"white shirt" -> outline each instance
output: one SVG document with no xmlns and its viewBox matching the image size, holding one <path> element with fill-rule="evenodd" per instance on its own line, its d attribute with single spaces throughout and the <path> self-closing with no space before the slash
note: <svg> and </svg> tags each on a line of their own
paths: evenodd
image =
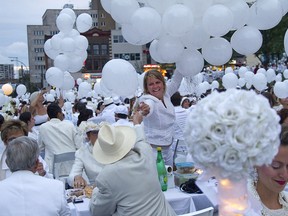
<svg viewBox="0 0 288 216">
<path fill-rule="evenodd" d="M 99 163 L 94 159 L 92 151 L 93 147 L 90 143 L 85 143 L 80 149 L 76 151 L 75 156 L 75 160 L 69 176 L 68 178 L 68 182 L 70 186 L 73 186 L 74 182 L 74 177 L 78 175 L 82 175 L 83 171 L 85 172 L 88 178 L 88 184 L 94 184 L 96 179 L 96 178 L 102 169 L 104 165 Z"/>
<path fill-rule="evenodd" d="M 56 118 L 52 118 L 51 120 L 43 124 L 39 128 L 39 139 L 38 143 L 40 147 L 40 150 L 45 150 L 45 158 L 44 158 L 48 165 L 52 173 L 53 160 L 54 154 L 59 154 L 69 152 L 75 152 L 82 144 L 82 138 L 77 132 L 72 122 L 65 120 L 62 121 Z M 63 174 L 65 173 L 69 174 L 72 164 L 64 168 L 63 166 Z"/>
</svg>

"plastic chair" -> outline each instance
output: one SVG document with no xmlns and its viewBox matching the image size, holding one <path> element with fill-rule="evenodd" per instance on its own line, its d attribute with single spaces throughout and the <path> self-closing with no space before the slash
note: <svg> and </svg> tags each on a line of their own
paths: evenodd
<svg viewBox="0 0 288 216">
<path fill-rule="evenodd" d="M 185 214 L 179 215 L 180 216 L 213 216 L 214 210 L 214 208 L 213 207 L 209 207 L 207 208 L 193 212 Z"/>
<path fill-rule="evenodd" d="M 53 167 L 52 173 L 54 178 L 60 180 L 64 178 L 66 184 L 66 181 L 69 175 L 69 173 L 68 173 L 64 175 L 62 174 L 61 176 L 59 173 L 60 165 L 61 163 L 69 161 L 74 162 L 75 158 L 75 152 L 69 152 L 65 153 L 59 154 L 54 154 L 53 161 Z"/>
</svg>

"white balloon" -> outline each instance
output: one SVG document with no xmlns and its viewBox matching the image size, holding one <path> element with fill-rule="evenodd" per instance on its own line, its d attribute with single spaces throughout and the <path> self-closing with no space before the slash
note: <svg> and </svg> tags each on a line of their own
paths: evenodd
<svg viewBox="0 0 288 216">
<path fill-rule="evenodd" d="M 64 107 L 65 111 L 72 112 L 72 103 L 70 101 L 66 101 L 64 104 Z"/>
<path fill-rule="evenodd" d="M 105 64 L 102 71 L 102 77 L 101 82 L 103 82 L 105 86 L 115 94 L 125 97 L 129 96 L 134 95 L 137 89 L 138 85 L 138 80 L 136 71 L 134 67 L 127 61 L 120 59 L 112 59 Z"/>
<path fill-rule="evenodd" d="M 254 73 L 250 71 L 246 71 L 245 74 L 245 78 L 244 76 L 246 83 L 246 87 L 247 85 L 247 84 L 252 85 L 253 81 Z"/>
<path fill-rule="evenodd" d="M 232 12 L 234 16 L 232 29 L 238 29 L 242 27 L 248 22 L 249 16 L 249 7 L 247 3 L 246 3 L 242 0 L 236 0 L 230 1 L 230 0 L 225 3 L 225 4 Z"/>
<path fill-rule="evenodd" d="M 202 24 L 197 24 L 192 27 L 191 31 L 190 31 L 181 37 L 181 40 L 185 47 L 192 49 L 199 49 L 203 47 L 203 43 L 204 44 L 209 40 L 210 36 L 203 28 Z"/>
<path fill-rule="evenodd" d="M 47 56 L 52 59 L 56 59 L 54 58 L 59 54 L 59 50 L 56 50 L 52 48 L 51 43 L 51 39 L 48 39 L 44 44 L 44 50 Z"/>
<path fill-rule="evenodd" d="M 281 75 L 280 73 L 276 75 L 275 80 L 277 82 L 282 82 L 282 73 Z"/>
<path fill-rule="evenodd" d="M 61 44 L 61 51 L 65 53 L 72 53 L 75 49 L 75 43 L 74 39 L 73 39 L 69 37 L 66 37 L 62 39 Z"/>
<path fill-rule="evenodd" d="M 225 74 L 222 78 L 222 82 L 223 86 L 227 89 L 234 88 L 236 88 L 238 83 L 238 77 L 233 73 L 229 73 Z"/>
<path fill-rule="evenodd" d="M 93 88 L 96 93 L 96 94 L 100 95 L 101 90 L 100 83 L 101 82 L 96 82 L 98 83 L 95 83 Z"/>
<path fill-rule="evenodd" d="M 113 19 L 117 22 L 121 24 L 128 23 L 130 23 L 130 20 L 134 12 L 140 7 L 137 1 L 135 0 L 112 0 L 111 3 L 111 15 Z"/>
<path fill-rule="evenodd" d="M 287 84 L 286 84 L 283 82 L 276 82 L 273 89 L 275 95 L 279 98 L 287 98 L 288 96 L 288 88 Z"/>
<path fill-rule="evenodd" d="M 27 89 L 25 85 L 21 84 L 19 84 L 16 88 L 17 95 L 20 96 L 24 95 L 26 93 Z"/>
<path fill-rule="evenodd" d="M 65 8 L 61 10 L 60 13 L 60 14 L 64 13 L 69 15 L 71 18 L 73 22 L 74 23 L 76 19 L 76 15 L 74 11 L 70 8 Z"/>
<path fill-rule="evenodd" d="M 276 26 L 281 21 L 282 17 L 282 6 L 279 1 L 280 0 L 268 0 L 270 1 L 264 0 L 257 0 L 250 8 L 250 13 L 248 23 L 249 26 L 253 26 L 260 30 L 267 30 L 272 28 Z"/>
<path fill-rule="evenodd" d="M 59 14 L 59 15 L 56 19 L 56 24 L 59 30 L 64 33 L 70 32 L 72 30 L 74 23 L 70 15 L 69 15 L 65 13 L 61 13 L 63 14 Z"/>
<path fill-rule="evenodd" d="M 46 94 L 45 99 L 47 102 L 54 102 L 55 100 L 54 96 L 51 94 Z"/>
<path fill-rule="evenodd" d="M 186 50 L 188 49 L 184 50 L 182 57 L 176 63 L 176 67 L 180 73 L 184 76 L 186 76 L 191 77 L 196 75 L 196 74 L 201 72 L 204 66 L 204 60 L 200 52 L 196 50 Z"/>
<path fill-rule="evenodd" d="M 253 78 L 253 85 L 255 88 L 256 89 L 259 91 L 261 91 L 267 88 L 267 80 L 266 76 L 262 73 L 258 73 L 254 75 Z"/>
<path fill-rule="evenodd" d="M 6 102 L 5 95 L 4 96 L 1 92 L 0 94 L 0 106 L 3 106 L 5 103 Z"/>
<path fill-rule="evenodd" d="M 267 72 L 265 68 L 259 68 L 256 73 L 261 73 L 265 75 L 266 77 Z"/>
<path fill-rule="evenodd" d="M 61 44 L 63 37 L 64 39 L 64 35 L 62 32 L 62 35 L 60 31 L 59 33 L 52 36 L 51 41 L 51 46 L 54 50 L 58 50 L 61 48 Z"/>
<path fill-rule="evenodd" d="M 276 77 L 276 75 L 275 70 L 270 68 L 269 70 L 268 68 L 266 75 L 268 84 L 269 83 L 270 83 L 274 81 Z"/>
<path fill-rule="evenodd" d="M 74 55 L 69 55 L 68 57 L 70 61 L 70 62 L 69 66 L 68 71 L 72 73 L 75 73 L 81 70 L 83 66 L 84 61 L 82 57 Z"/>
<path fill-rule="evenodd" d="M 219 88 L 219 82 L 217 80 L 213 80 L 211 84 L 211 89 L 215 89 Z"/>
<path fill-rule="evenodd" d="M 216 5 L 210 6 L 205 12 L 202 20 L 203 26 L 205 30 L 209 35 L 217 37 L 222 36 L 229 32 L 231 29 L 233 25 L 233 21 L 234 19 L 232 11 L 227 7 L 223 5 L 218 4 Z"/>
<path fill-rule="evenodd" d="M 154 35 L 150 35 L 151 37 L 150 38 L 140 34 L 132 25 L 133 24 L 123 24 L 121 29 L 123 37 L 124 37 L 127 42 L 133 45 L 143 45 L 153 40 Z"/>
<path fill-rule="evenodd" d="M 76 82 L 78 86 L 79 85 L 82 83 L 82 79 L 81 78 L 77 78 Z"/>
<path fill-rule="evenodd" d="M 79 98 L 86 97 L 91 90 L 92 90 L 92 85 L 90 83 L 86 82 L 81 82 L 78 89 L 78 95 L 81 97 Z"/>
<path fill-rule="evenodd" d="M 205 43 L 202 49 L 202 54 L 205 60 L 209 63 L 213 65 L 222 65 L 226 63 L 231 59 L 232 55 L 232 49 L 231 45 L 226 39 L 222 38 L 211 38 Z"/>
<path fill-rule="evenodd" d="M 175 4 L 168 8 L 164 13 L 162 17 L 162 21 L 164 30 L 169 34 L 172 36 L 176 37 L 180 37 L 184 35 L 189 32 L 192 28 L 194 23 L 194 18 L 192 12 L 187 6 L 179 4 Z"/>
<path fill-rule="evenodd" d="M 149 53 L 152 59 L 157 62 L 161 63 L 165 63 L 165 62 L 161 57 L 159 52 L 158 51 L 158 40 L 156 39 L 152 41 L 149 48 Z"/>
<path fill-rule="evenodd" d="M 288 1 L 286 0 L 279 0 L 280 4 L 281 2 L 282 10 L 282 15 L 284 16 L 288 11 Z"/>
<path fill-rule="evenodd" d="M 191 9 L 193 14 L 195 18 L 202 18 L 202 17 L 204 13 L 207 9 L 208 8 L 213 4 L 213 0 L 183 0 L 183 4 L 187 6 Z"/>
<path fill-rule="evenodd" d="M 288 30 L 287 28 L 284 38 L 284 46 L 287 57 L 288 55 Z"/>
<path fill-rule="evenodd" d="M 245 55 L 250 55 L 257 52 L 257 51 L 261 48 L 263 41 L 262 35 L 260 31 L 254 27 L 250 26 L 245 26 L 241 28 L 234 32 L 231 38 L 231 45 L 234 50 L 240 54 Z"/>
<path fill-rule="evenodd" d="M 82 13 L 77 17 L 76 21 L 76 25 L 77 29 L 80 33 L 83 33 L 89 30 L 92 26 L 92 21 L 93 23 L 91 15 L 87 13 Z"/>
<path fill-rule="evenodd" d="M 68 69 L 69 65 L 69 60 L 66 55 L 62 54 L 58 55 L 54 60 L 54 66 L 62 70 L 62 71 L 66 71 Z"/>
<path fill-rule="evenodd" d="M 64 98 L 71 102 L 74 102 L 75 98 L 75 95 L 72 91 L 68 91 L 70 92 L 66 92 L 64 95 Z"/>
<path fill-rule="evenodd" d="M 178 39 L 167 35 L 160 38 L 158 42 L 158 51 L 162 59 L 167 63 L 173 63 L 179 60 L 184 51 L 184 47 L 180 40 Z"/>
<path fill-rule="evenodd" d="M 248 71 L 247 67 L 243 66 L 242 65 L 239 69 L 238 74 L 240 78 L 244 78 L 245 77 L 245 73 Z"/>
<path fill-rule="evenodd" d="M 87 50 L 89 43 L 86 37 L 82 35 L 78 35 L 80 36 L 76 36 L 74 39 L 75 43 L 75 47 L 76 49 L 84 51 Z"/>
<path fill-rule="evenodd" d="M 77 29 L 72 29 L 72 30 L 66 33 L 63 33 L 63 37 L 62 38 L 66 37 L 70 37 L 74 39 L 76 39 L 74 38 L 80 35 L 79 31 L 75 30 Z M 60 34 L 61 37 L 61 32 L 57 33 Z"/>
<path fill-rule="evenodd" d="M 174 0 L 145 0 L 147 1 L 147 5 L 155 9 L 161 14 L 163 14 L 166 10 L 169 7 L 175 4 L 177 2 Z"/>
<path fill-rule="evenodd" d="M 111 14 L 111 2 L 113 1 L 109 0 L 100 0 L 101 4 L 103 8 L 107 13 Z"/>
<path fill-rule="evenodd" d="M 283 75 L 285 79 L 288 79 L 288 69 L 286 69 L 283 71 Z"/>
<path fill-rule="evenodd" d="M 228 67 L 226 68 L 225 69 L 225 74 L 229 73 L 233 73 L 234 71 L 232 67 Z"/>
<path fill-rule="evenodd" d="M 160 36 L 162 26 L 161 25 L 161 17 L 157 11 L 155 9 L 147 7 L 143 7 L 138 9 L 133 13 L 133 14 L 131 18 L 131 23 L 134 29 L 142 36 L 148 39 L 148 37 L 150 41 Z"/>
<path fill-rule="evenodd" d="M 64 90 L 68 90 L 72 89 L 75 85 L 75 81 L 74 79 L 70 74 L 69 72 L 68 74 L 64 74 L 64 79 L 63 84 L 61 88 Z"/>
<path fill-rule="evenodd" d="M 246 82 L 245 78 L 239 78 L 238 80 L 238 84 L 241 88 L 245 86 Z"/>
<path fill-rule="evenodd" d="M 58 88 L 62 88 L 61 87 L 63 83 L 64 77 L 64 72 L 62 71 L 58 68 L 54 67 L 50 67 L 46 72 L 45 77 L 49 85 L 54 86 Z"/>
</svg>

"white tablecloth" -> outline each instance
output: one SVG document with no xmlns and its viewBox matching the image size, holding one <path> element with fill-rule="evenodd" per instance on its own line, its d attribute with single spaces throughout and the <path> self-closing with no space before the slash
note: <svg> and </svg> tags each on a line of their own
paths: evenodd
<svg viewBox="0 0 288 216">
<path fill-rule="evenodd" d="M 164 192 L 165 197 L 169 203 L 176 213 L 178 215 L 187 213 L 191 212 L 212 206 L 214 206 L 212 204 L 204 194 L 190 194 L 179 191 L 179 189 L 175 188 L 173 189 L 169 189 L 168 191 Z M 73 204 L 69 204 L 71 211 L 72 216 L 91 216 L 89 212 L 89 203 L 90 199 L 84 198 L 84 202 L 82 203 Z"/>
</svg>

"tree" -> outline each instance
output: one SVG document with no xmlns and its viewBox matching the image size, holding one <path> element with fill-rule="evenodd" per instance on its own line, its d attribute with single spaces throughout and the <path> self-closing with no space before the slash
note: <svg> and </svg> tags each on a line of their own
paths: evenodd
<svg viewBox="0 0 288 216">
<path fill-rule="evenodd" d="M 267 68 L 269 63 L 271 62 L 273 56 L 276 56 L 279 60 L 284 52 L 284 36 L 288 26 L 288 14 L 286 14 L 282 19 L 280 23 L 275 27 L 271 29 L 267 30 L 261 32 L 263 36 L 263 44 L 259 51 L 255 54 L 259 59 L 264 67 Z"/>
</svg>

